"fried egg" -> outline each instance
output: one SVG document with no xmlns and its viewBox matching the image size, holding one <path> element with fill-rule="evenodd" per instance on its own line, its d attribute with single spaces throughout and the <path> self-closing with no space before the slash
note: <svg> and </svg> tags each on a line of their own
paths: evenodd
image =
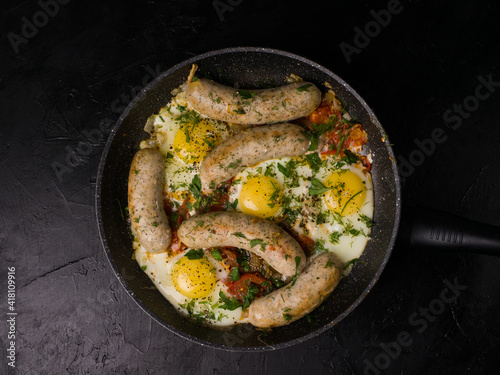
<svg viewBox="0 0 500 375">
<path fill-rule="evenodd" d="M 206 118 L 189 109 L 174 98 L 166 107 L 162 108 L 154 120 L 154 131 L 159 143 L 159 151 L 166 157 L 165 180 L 165 193 L 170 201 L 175 205 L 180 205 L 187 200 L 192 203 L 196 200 L 192 192 L 193 179 L 199 174 L 199 166 L 208 153 L 221 142 L 229 137 L 235 129 L 226 123 Z M 194 210 L 189 211 L 194 214 Z"/>
<path fill-rule="evenodd" d="M 225 326 L 247 322 L 246 317 L 242 317 L 242 307 L 231 310 L 221 308 L 223 302 L 220 297 L 220 293 L 228 295 L 228 288 L 224 282 L 228 277 L 228 271 L 207 251 L 188 249 L 177 254 L 171 254 L 167 252 L 155 254 L 150 253 L 143 249 L 136 240 L 134 246 L 135 251 L 134 256 L 139 265 L 166 299 L 182 314 L 202 323 L 210 322 L 210 324 L 217 326 Z"/>
<path fill-rule="evenodd" d="M 315 253 L 326 251 L 334 252 L 345 265 L 352 264 L 362 253 L 370 236 L 371 219 L 373 215 L 373 192 L 370 174 L 357 164 L 349 164 L 331 157 L 321 157 L 316 153 L 314 157 L 308 156 L 268 160 L 242 170 L 235 178 L 229 192 L 229 200 L 239 211 L 282 223 L 299 236 L 305 236 L 313 240 L 315 244 L 313 249 Z M 351 267 L 345 269 L 346 275 Z"/>
</svg>

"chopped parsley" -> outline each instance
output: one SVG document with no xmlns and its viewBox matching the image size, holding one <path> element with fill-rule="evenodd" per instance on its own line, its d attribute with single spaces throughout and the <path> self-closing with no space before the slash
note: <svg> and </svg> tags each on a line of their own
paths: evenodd
<svg viewBox="0 0 500 375">
<path fill-rule="evenodd" d="M 355 197 L 363 192 L 363 190 L 361 190 L 359 191 L 350 197 L 348 201 L 345 204 L 341 211 L 341 213 L 342 215 L 345 209 L 348 205 Z"/>
<path fill-rule="evenodd" d="M 349 266 L 353 265 L 353 266 L 357 263 L 358 259 L 359 258 L 354 258 L 345 263 L 344 268 L 345 271 Z"/>
<path fill-rule="evenodd" d="M 225 204 L 225 209 L 231 208 L 232 210 L 236 210 L 238 203 L 238 199 L 235 199 L 233 203 L 231 203 L 227 201 Z"/>
<path fill-rule="evenodd" d="M 250 271 L 250 265 L 246 255 L 243 252 L 238 255 L 236 260 L 239 266 L 243 272 L 247 272 Z"/>
<path fill-rule="evenodd" d="M 335 264 L 333 261 L 329 260 L 326 263 L 324 268 L 330 268 L 336 265 Z"/>
<path fill-rule="evenodd" d="M 336 152 L 336 156 L 338 156 L 339 155 L 340 149 L 346 137 L 347 136 L 343 135 L 340 140 L 337 146 Z"/>
<path fill-rule="evenodd" d="M 219 249 L 213 249 L 212 251 L 211 249 L 211 254 L 214 259 L 218 261 L 222 261 L 223 259 L 220 253 Z"/>
<path fill-rule="evenodd" d="M 364 230 L 359 230 L 354 228 L 352 223 L 350 222 L 348 222 L 344 227 L 345 231 L 343 232 L 347 233 L 353 237 L 355 237 L 359 235 L 364 235 L 366 234 L 362 231 Z"/>
<path fill-rule="evenodd" d="M 324 246 L 326 241 L 319 239 L 315 242 L 314 248 L 313 246 L 313 253 L 314 255 L 319 254 L 325 252 L 326 252 L 329 250 Z"/>
<path fill-rule="evenodd" d="M 309 87 L 313 86 L 311 85 L 313 84 L 306 84 L 302 86 L 297 88 L 297 91 L 300 92 L 309 91 Z"/>
<path fill-rule="evenodd" d="M 321 224 L 326 223 L 328 215 L 328 213 L 326 212 L 321 212 L 317 215 L 316 219 L 316 223 L 317 225 Z"/>
<path fill-rule="evenodd" d="M 313 172 L 318 172 L 318 171 L 322 164 L 322 161 L 318 153 L 312 153 L 306 155 L 305 158 L 310 167 Z"/>
<path fill-rule="evenodd" d="M 244 310 L 249 307 L 250 303 L 254 300 L 256 295 L 260 292 L 260 290 L 254 283 L 250 282 L 248 286 L 247 294 L 243 297 L 243 308 Z"/>
<path fill-rule="evenodd" d="M 240 276 L 239 267 L 235 266 L 237 267 L 233 267 L 233 268 L 229 274 L 229 276 L 230 280 L 234 282 L 240 279 Z"/>
<path fill-rule="evenodd" d="M 329 239 L 332 244 L 339 244 L 340 238 L 343 235 L 341 234 L 343 233 L 335 231 L 337 232 L 333 232 L 329 235 Z"/>
<path fill-rule="evenodd" d="M 277 164 L 278 168 L 278 169 L 284 176 L 289 178 L 291 175 L 291 170 L 288 168 L 284 166 L 280 163 Z"/>
<path fill-rule="evenodd" d="M 260 245 L 261 247 L 261 251 L 265 251 L 265 248 L 268 244 L 261 239 L 253 239 L 250 241 L 250 245 L 253 249 L 254 246 Z"/>
<path fill-rule="evenodd" d="M 239 238 L 247 239 L 245 235 L 243 233 L 239 232 L 234 232 L 230 235 L 232 235 Z"/>
<path fill-rule="evenodd" d="M 219 306 L 219 308 L 228 310 L 232 311 L 242 306 L 241 302 L 236 299 L 233 296 L 230 300 L 221 290 L 219 294 L 220 299 L 222 300 L 223 304 Z"/>
<path fill-rule="evenodd" d="M 203 250 L 201 249 L 198 250 L 192 249 L 188 251 L 185 256 L 190 260 L 194 260 L 203 258 Z"/>
<path fill-rule="evenodd" d="M 309 188 L 309 195 L 313 196 L 320 195 L 332 189 L 332 187 L 327 187 L 323 184 L 317 178 L 313 177 L 311 180 L 311 185 Z"/>
<path fill-rule="evenodd" d="M 290 321 L 292 319 L 292 315 L 284 313 L 283 312 L 283 317 L 286 321 Z"/>
<path fill-rule="evenodd" d="M 345 149 L 344 152 L 345 155 L 341 160 L 345 162 L 350 165 L 351 164 L 357 163 L 359 160 L 357 156 L 354 153 L 347 149 Z"/>
<path fill-rule="evenodd" d="M 367 216 L 363 214 L 360 214 L 359 216 L 361 220 L 366 226 L 367 228 L 371 228 L 374 224 L 373 220 L 371 219 Z"/>
<path fill-rule="evenodd" d="M 189 189 L 192 193 L 194 198 L 197 199 L 199 199 L 202 195 L 202 185 L 201 180 L 199 174 L 195 175 L 192 181 L 189 185 Z"/>
<path fill-rule="evenodd" d="M 300 256 L 296 256 L 295 259 L 296 268 L 295 269 L 295 273 L 293 277 L 292 276 L 292 281 L 291 286 L 295 285 L 296 281 L 298 277 L 298 268 L 301 262 L 301 258 Z"/>
<path fill-rule="evenodd" d="M 237 93 L 242 99 L 249 99 L 253 98 L 256 94 L 255 92 L 251 92 L 246 90 L 238 90 Z"/>
<path fill-rule="evenodd" d="M 242 162 L 242 159 L 240 158 L 235 161 L 237 162 L 232 162 L 228 164 L 226 168 L 225 168 L 226 170 L 230 168 L 232 169 L 236 169 L 239 168 Z"/>
</svg>

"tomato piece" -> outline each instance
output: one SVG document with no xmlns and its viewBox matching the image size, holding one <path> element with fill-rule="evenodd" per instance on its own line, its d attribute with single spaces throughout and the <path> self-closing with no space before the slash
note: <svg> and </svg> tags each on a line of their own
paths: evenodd
<svg viewBox="0 0 500 375">
<path fill-rule="evenodd" d="M 322 102 L 318 108 L 309 116 L 309 120 L 313 123 L 318 124 L 323 124 L 328 122 L 330 117 L 331 117 L 336 113 L 333 109 L 331 104 L 329 103 Z"/>
<path fill-rule="evenodd" d="M 228 289 L 231 295 L 237 299 L 242 301 L 247 297 L 249 288 L 252 283 L 256 285 L 260 290 L 256 297 L 263 296 L 264 292 L 268 292 L 272 286 L 271 281 L 265 278 L 257 272 L 249 272 L 241 275 L 240 279 L 234 282 L 232 282 Z"/>
</svg>

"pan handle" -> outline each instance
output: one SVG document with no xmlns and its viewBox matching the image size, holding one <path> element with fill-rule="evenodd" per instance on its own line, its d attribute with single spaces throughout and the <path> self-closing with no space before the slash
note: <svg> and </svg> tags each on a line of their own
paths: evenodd
<svg viewBox="0 0 500 375">
<path fill-rule="evenodd" d="M 424 248 L 430 250 L 443 250 L 474 253 L 500 256 L 500 228 L 494 226 L 473 221 L 444 212 L 428 209 L 421 208 L 405 207 L 403 211 L 402 230 L 400 233 L 404 239 L 414 248 Z"/>
</svg>

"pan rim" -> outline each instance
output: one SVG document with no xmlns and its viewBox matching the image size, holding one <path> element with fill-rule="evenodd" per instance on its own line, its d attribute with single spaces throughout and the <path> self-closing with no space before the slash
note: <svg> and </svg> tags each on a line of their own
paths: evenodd
<svg viewBox="0 0 500 375">
<path fill-rule="evenodd" d="M 306 58 L 283 50 L 261 47 L 230 47 L 207 52 L 194 56 L 176 64 L 162 73 L 147 85 L 129 104 L 119 117 L 111 131 L 101 156 L 98 168 L 95 195 L 95 212 L 97 220 L 99 235 L 109 263 L 113 271 L 126 291 L 142 310 L 162 326 L 171 332 L 183 338 L 206 347 L 233 352 L 261 352 L 282 349 L 307 341 L 327 331 L 350 314 L 370 292 L 379 279 L 392 253 L 399 227 L 401 215 L 401 186 L 395 156 L 389 141 L 387 134 L 373 111 L 359 94 L 346 82 L 330 70 L 315 62 Z M 365 108 L 373 124 L 384 137 L 383 141 L 390 158 L 395 185 L 395 201 L 394 224 L 386 251 L 380 265 L 367 286 L 351 305 L 333 320 L 319 328 L 301 337 L 274 345 L 245 347 L 235 347 L 213 343 L 190 335 L 170 325 L 161 319 L 146 306 L 135 294 L 129 286 L 114 261 L 105 235 L 101 208 L 102 198 L 102 181 L 106 162 L 112 144 L 124 120 L 135 106 L 137 102 L 141 100 L 151 88 L 155 86 L 166 77 L 181 68 L 207 58 L 226 54 L 239 53 L 264 53 L 283 56 L 301 62 L 321 71 L 334 79 L 353 95 L 356 100 Z"/>
</svg>

